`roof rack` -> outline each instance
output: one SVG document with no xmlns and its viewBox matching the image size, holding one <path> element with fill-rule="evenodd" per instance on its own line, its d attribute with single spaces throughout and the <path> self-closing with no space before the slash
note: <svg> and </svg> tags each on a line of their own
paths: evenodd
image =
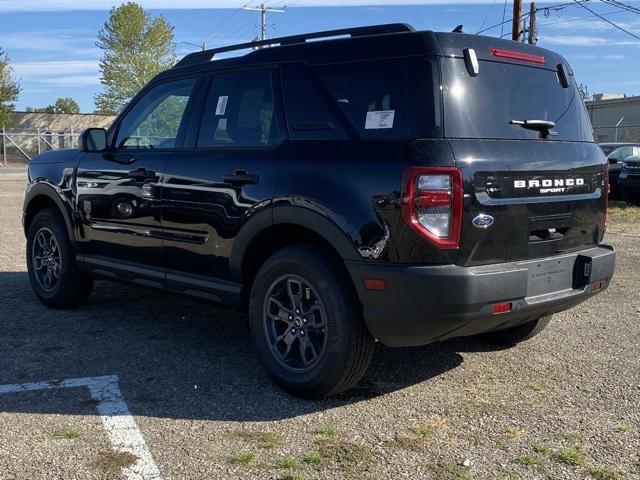
<svg viewBox="0 0 640 480">
<path fill-rule="evenodd" d="M 341 29 L 276 38 L 233 45 L 191 53 L 182 58 L 173 68 L 182 67 L 211 61 L 215 55 L 221 53 L 254 48 L 291 45 L 304 43 L 308 40 L 348 35 L 351 37 L 358 37 L 416 31 L 411 25 L 396 23 L 390 24 L 378 25 L 363 27 Z"/>
</svg>

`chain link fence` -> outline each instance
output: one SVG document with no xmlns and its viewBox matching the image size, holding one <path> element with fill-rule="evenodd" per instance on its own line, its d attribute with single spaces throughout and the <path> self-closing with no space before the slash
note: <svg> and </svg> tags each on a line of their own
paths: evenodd
<svg viewBox="0 0 640 480">
<path fill-rule="evenodd" d="M 55 132 L 38 130 L 34 132 L 7 132 L 4 128 L 0 134 L 0 147 L 1 163 L 2 167 L 26 165 L 31 158 L 47 151 L 77 148 L 78 136 L 73 130 Z"/>
<path fill-rule="evenodd" d="M 634 143 L 640 143 L 640 124 L 636 125 L 614 126 L 594 126 L 594 139 L 599 143 L 615 142 Z"/>
</svg>

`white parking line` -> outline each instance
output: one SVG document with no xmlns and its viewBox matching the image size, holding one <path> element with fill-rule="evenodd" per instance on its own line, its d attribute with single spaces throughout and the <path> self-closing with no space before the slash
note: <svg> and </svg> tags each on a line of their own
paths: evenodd
<svg viewBox="0 0 640 480">
<path fill-rule="evenodd" d="M 0 385 L 0 394 L 52 389 L 87 387 L 93 399 L 97 401 L 97 409 L 107 433 L 115 451 L 131 453 L 139 459 L 132 466 L 122 470 L 123 476 L 128 480 L 162 480 L 162 476 L 149 451 L 142 435 L 125 403 L 118 385 L 118 375 L 80 378 L 57 381 L 39 382 L 19 384 Z"/>
</svg>

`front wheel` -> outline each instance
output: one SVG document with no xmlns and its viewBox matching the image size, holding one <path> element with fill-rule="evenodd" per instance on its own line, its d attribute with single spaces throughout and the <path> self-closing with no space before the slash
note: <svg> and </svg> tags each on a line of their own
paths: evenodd
<svg viewBox="0 0 640 480">
<path fill-rule="evenodd" d="M 52 208 L 47 208 L 38 213 L 31 223 L 28 230 L 26 255 L 28 272 L 32 289 L 40 301 L 45 305 L 56 308 L 66 308 L 75 307 L 83 303 L 90 295 L 93 285 L 93 279 L 79 270 L 76 263 L 74 249 L 68 237 L 64 221 L 59 212 Z"/>
<path fill-rule="evenodd" d="M 259 356 L 267 372 L 277 384 L 287 391 L 295 395 L 308 398 L 321 398 L 347 390 L 356 384 L 364 374 L 372 357 L 374 342 L 363 321 L 353 286 L 338 262 L 323 250 L 312 246 L 294 246 L 278 251 L 266 261 L 256 276 L 250 296 L 249 317 L 251 334 Z"/>
<path fill-rule="evenodd" d="M 491 345 L 504 346 L 512 346 L 524 341 L 531 339 L 543 331 L 551 321 L 553 315 L 548 315 L 520 325 L 506 329 L 493 331 L 481 334 L 477 336 L 479 340 Z"/>
</svg>

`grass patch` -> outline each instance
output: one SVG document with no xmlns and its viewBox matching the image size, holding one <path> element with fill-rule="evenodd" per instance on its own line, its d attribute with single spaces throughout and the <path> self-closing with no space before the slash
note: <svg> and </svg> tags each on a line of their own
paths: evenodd
<svg viewBox="0 0 640 480">
<path fill-rule="evenodd" d="M 419 437 L 406 435 L 397 435 L 390 441 L 386 443 L 393 448 L 396 448 L 413 451 L 420 451 L 424 450 L 425 446 L 425 440 L 423 437 Z"/>
<path fill-rule="evenodd" d="M 537 444 L 533 446 L 533 450 L 538 453 L 547 454 L 551 453 L 551 448 L 548 446 L 544 444 Z"/>
<path fill-rule="evenodd" d="M 231 433 L 231 436 L 237 439 L 255 444 L 260 448 L 267 449 L 271 449 L 284 443 L 283 439 L 277 434 L 270 432 L 263 432 L 243 430 L 238 430 Z"/>
<path fill-rule="evenodd" d="M 632 431 L 632 427 L 627 424 L 623 423 L 619 423 L 615 428 L 616 433 L 622 433 L 624 434 L 629 433 Z"/>
<path fill-rule="evenodd" d="M 70 440 L 73 439 L 77 439 L 83 436 L 82 431 L 76 427 L 72 426 L 66 426 L 56 429 L 52 434 L 53 438 L 60 439 L 66 439 Z"/>
<path fill-rule="evenodd" d="M 355 467 L 368 460 L 371 455 L 369 448 L 360 444 L 354 442 L 343 440 L 332 440 L 328 441 L 321 441 L 317 442 L 319 447 L 318 452 L 322 458 L 338 465 L 342 468 L 349 469 Z"/>
<path fill-rule="evenodd" d="M 283 469 L 296 470 L 299 466 L 299 461 L 292 457 L 286 457 L 277 461 L 276 464 L 277 467 Z"/>
<path fill-rule="evenodd" d="M 425 439 L 433 437 L 435 435 L 436 431 L 432 426 L 424 424 L 423 424 L 415 426 L 411 429 L 413 433 Z"/>
<path fill-rule="evenodd" d="M 586 458 L 585 454 L 581 452 L 578 448 L 570 447 L 565 447 L 558 450 L 555 455 L 555 458 L 562 463 L 569 465 L 576 466 L 585 464 Z"/>
<path fill-rule="evenodd" d="M 130 467 L 136 463 L 138 459 L 137 456 L 128 452 L 120 452 L 112 450 L 99 452 L 98 463 L 101 469 L 111 476 L 119 476 L 123 468 L 124 469 Z"/>
<path fill-rule="evenodd" d="M 313 480 L 312 478 L 308 476 L 298 472 L 290 472 L 279 478 L 276 480 Z"/>
<path fill-rule="evenodd" d="M 328 437 L 335 437 L 337 434 L 337 428 L 331 425 L 326 425 L 321 427 L 315 432 L 318 434 Z"/>
<path fill-rule="evenodd" d="M 609 207 L 608 210 L 609 215 L 614 216 L 621 217 L 634 218 L 640 218 L 640 207 L 630 205 L 624 202 L 612 202 Z"/>
<path fill-rule="evenodd" d="M 231 456 L 229 460 L 231 464 L 243 466 L 250 466 L 255 462 L 256 458 L 255 454 L 251 452 L 240 452 Z"/>
<path fill-rule="evenodd" d="M 540 383 L 533 383 L 529 385 L 532 390 L 538 392 L 546 390 L 544 384 Z"/>
<path fill-rule="evenodd" d="M 517 459 L 515 460 L 522 465 L 531 466 L 538 465 L 539 461 L 538 457 L 531 455 L 526 455 L 515 458 Z"/>
<path fill-rule="evenodd" d="M 454 465 L 437 465 L 434 470 L 435 477 L 441 480 L 473 480 L 473 478 L 469 471 L 464 467 L 455 463 Z"/>
<path fill-rule="evenodd" d="M 523 436 L 525 432 L 522 428 L 515 426 L 509 426 L 505 431 L 505 435 L 509 438 L 513 440 L 516 440 Z"/>
<path fill-rule="evenodd" d="M 304 457 L 304 462 L 314 465 L 320 465 L 324 462 L 324 457 L 318 452 L 309 452 L 311 453 L 307 453 Z"/>
<path fill-rule="evenodd" d="M 613 470 L 607 468 L 601 467 L 593 467 L 588 469 L 590 475 L 597 480 L 617 480 L 618 476 L 617 472 Z"/>
</svg>

